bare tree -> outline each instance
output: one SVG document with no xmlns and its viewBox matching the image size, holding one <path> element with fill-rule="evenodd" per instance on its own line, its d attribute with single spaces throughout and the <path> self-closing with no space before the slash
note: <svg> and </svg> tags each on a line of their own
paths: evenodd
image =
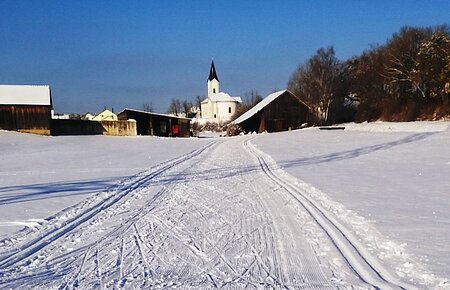
<svg viewBox="0 0 450 290">
<path fill-rule="evenodd" d="M 200 108 L 201 110 L 201 103 L 204 98 L 205 97 L 197 96 L 196 96 L 195 100 L 195 104 L 199 110 Z"/>
<path fill-rule="evenodd" d="M 448 105 L 448 95 L 445 90 L 445 86 L 450 80 L 450 35 L 447 28 L 446 29 L 438 30 L 426 41 L 421 44 L 416 60 L 416 69 L 412 77 L 413 82 L 415 86 L 420 88 L 422 96 L 429 99 L 433 99 L 441 97 L 443 103 Z"/>
<path fill-rule="evenodd" d="M 434 27 L 403 27 L 382 45 L 373 47 L 359 56 L 354 57 L 346 62 L 346 68 L 349 78 L 351 95 L 356 97 L 360 103 L 356 119 L 360 121 L 381 119 L 388 120 L 414 120 L 419 116 L 428 114 L 433 111 L 445 115 L 448 107 L 449 90 L 446 90 L 446 85 L 450 90 L 450 28 L 446 25 Z"/>
<path fill-rule="evenodd" d="M 421 44 L 432 35 L 432 28 L 403 27 L 399 33 L 395 33 L 386 45 L 385 74 L 385 80 L 388 87 L 388 92 L 391 97 L 398 100 L 411 98 L 415 96 L 415 92 L 417 92 L 423 97 L 425 97 L 424 88 L 421 83 L 415 82 L 413 76 L 417 68 L 416 65 L 416 58 L 420 50 Z"/>
<path fill-rule="evenodd" d="M 191 101 L 185 100 L 182 103 L 182 110 L 186 117 L 190 113 L 191 109 L 193 106 Z"/>
<path fill-rule="evenodd" d="M 181 102 L 179 99 L 172 98 L 168 108 L 167 111 L 168 114 L 172 114 L 176 116 L 177 116 L 181 113 L 182 109 Z"/>
<path fill-rule="evenodd" d="M 344 70 L 343 64 L 335 56 L 334 48 L 331 46 L 325 49 L 321 47 L 313 57 L 299 67 L 288 82 L 288 87 L 291 91 L 309 104 L 313 108 L 317 115 L 327 123 L 332 123 L 330 111 L 333 102 L 335 108 L 339 107 L 349 93 L 344 90 L 344 85 L 346 86 Z"/>
<path fill-rule="evenodd" d="M 251 90 L 250 92 L 246 92 L 242 101 L 242 103 L 237 106 L 235 114 L 233 115 L 233 119 L 237 118 L 246 112 L 253 107 L 263 99 L 261 95 L 259 94 L 257 90 Z"/>
<path fill-rule="evenodd" d="M 152 102 L 146 102 L 142 105 L 143 111 L 148 112 L 153 112 L 154 110 Z"/>
</svg>

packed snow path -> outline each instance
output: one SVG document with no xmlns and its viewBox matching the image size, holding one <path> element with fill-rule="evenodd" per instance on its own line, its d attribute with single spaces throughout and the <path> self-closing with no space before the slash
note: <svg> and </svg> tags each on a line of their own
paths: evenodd
<svg viewBox="0 0 450 290">
<path fill-rule="evenodd" d="M 123 181 L 107 191 L 96 194 L 78 204 L 55 215 L 39 228 L 25 230 L 2 242 L 0 257 L 0 288 L 84 289 L 93 288 L 168 288 L 172 287 L 195 288 L 244 288 L 328 289 L 353 287 L 390 289 L 413 288 L 392 276 L 358 241 L 350 232 L 307 194 L 307 188 L 300 188 L 266 156 L 252 145 L 250 136 L 215 141 L 186 155 L 161 164 Z"/>
</svg>

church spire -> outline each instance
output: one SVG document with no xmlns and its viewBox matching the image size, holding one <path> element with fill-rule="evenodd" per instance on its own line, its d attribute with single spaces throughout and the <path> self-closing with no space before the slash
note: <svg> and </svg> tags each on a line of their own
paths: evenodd
<svg viewBox="0 0 450 290">
<path fill-rule="evenodd" d="M 216 70 L 214 65 L 214 61 L 212 60 L 210 71 L 209 77 L 208 80 L 211 81 L 214 79 L 216 79 L 218 82 L 219 80 L 217 76 Z"/>
</svg>

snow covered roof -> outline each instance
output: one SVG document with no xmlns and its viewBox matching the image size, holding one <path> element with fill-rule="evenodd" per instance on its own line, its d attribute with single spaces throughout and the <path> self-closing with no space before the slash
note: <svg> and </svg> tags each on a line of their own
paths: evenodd
<svg viewBox="0 0 450 290">
<path fill-rule="evenodd" d="M 46 105 L 51 106 L 51 101 L 50 86 L 46 85 L 0 85 L 0 104 L 5 105 Z"/>
<path fill-rule="evenodd" d="M 242 101 L 241 97 L 233 97 L 228 94 L 223 92 L 218 92 L 220 93 L 214 94 L 211 96 L 209 98 L 212 102 L 236 102 L 241 103 Z M 208 97 L 207 99 L 203 100 L 202 103 L 206 103 L 208 102 Z"/>
<path fill-rule="evenodd" d="M 277 98 L 286 92 L 288 92 L 291 94 L 287 89 L 281 91 L 275 92 L 269 95 L 262 100 L 249 110 L 243 114 L 231 123 L 233 123 L 238 124 L 248 119 L 257 113 Z"/>
</svg>

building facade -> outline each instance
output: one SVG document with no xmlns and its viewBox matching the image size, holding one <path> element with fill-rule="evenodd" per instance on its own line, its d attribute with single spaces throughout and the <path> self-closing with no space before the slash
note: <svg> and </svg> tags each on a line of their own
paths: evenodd
<svg viewBox="0 0 450 290">
<path fill-rule="evenodd" d="M 117 121 L 118 119 L 117 115 L 115 114 L 111 111 L 107 109 L 106 109 L 100 113 L 94 117 L 93 116 L 92 120 L 97 121 Z"/>
<path fill-rule="evenodd" d="M 196 120 L 202 123 L 207 122 L 222 123 L 230 121 L 236 111 L 237 107 L 242 101 L 240 97 L 233 97 L 226 93 L 219 91 L 220 84 L 215 67 L 214 63 L 212 60 L 209 76 L 207 82 L 207 89 L 208 97 L 201 102 L 201 117 Z"/>
</svg>

